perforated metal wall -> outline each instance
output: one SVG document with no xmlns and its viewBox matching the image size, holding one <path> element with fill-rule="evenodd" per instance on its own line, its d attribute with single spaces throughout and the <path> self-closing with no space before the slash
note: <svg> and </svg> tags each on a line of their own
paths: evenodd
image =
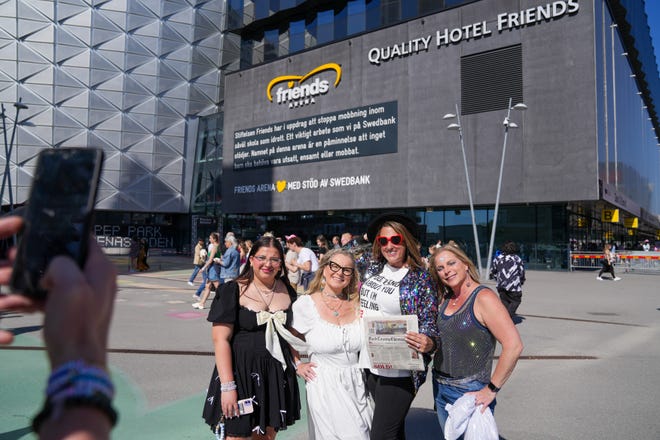
<svg viewBox="0 0 660 440">
<path fill-rule="evenodd" d="M 220 67 L 232 67 L 227 59 L 238 59 L 238 46 L 221 35 L 224 18 L 225 1 L 177 0 L 160 1 L 138 0 L 123 1 L 69 0 L 48 2 L 33 0 L 0 2 L 0 102 L 5 104 L 10 131 L 13 124 L 14 108 L 11 104 L 20 98 L 30 107 L 19 114 L 16 139 L 10 162 L 16 203 L 25 201 L 34 169 L 36 156 L 41 149 L 71 146 L 95 146 L 105 149 L 106 158 L 98 204 L 100 209 L 151 212 L 187 212 L 188 202 L 185 188 L 194 154 L 194 135 L 187 148 L 186 130 L 189 118 L 218 112 L 224 92 Z M 5 164 L 5 152 L 3 147 L 0 151 L 0 164 Z"/>
</svg>

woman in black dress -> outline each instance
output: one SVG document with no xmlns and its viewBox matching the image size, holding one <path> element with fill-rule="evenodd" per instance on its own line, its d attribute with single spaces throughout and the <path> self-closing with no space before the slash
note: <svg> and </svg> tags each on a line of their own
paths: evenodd
<svg viewBox="0 0 660 440">
<path fill-rule="evenodd" d="M 251 250 L 244 269 L 236 280 L 223 284 L 213 301 L 207 320 L 213 323 L 212 334 L 215 352 L 215 367 L 209 388 L 203 412 L 204 419 L 214 431 L 224 415 L 224 428 L 227 439 L 274 439 L 278 430 L 284 429 L 300 418 L 300 399 L 295 369 L 288 343 L 301 342 L 286 330 L 292 319 L 291 306 L 297 295 L 288 282 L 282 248 L 273 237 L 264 237 L 257 241 Z M 252 398 L 252 413 L 239 415 L 239 401 Z"/>
</svg>

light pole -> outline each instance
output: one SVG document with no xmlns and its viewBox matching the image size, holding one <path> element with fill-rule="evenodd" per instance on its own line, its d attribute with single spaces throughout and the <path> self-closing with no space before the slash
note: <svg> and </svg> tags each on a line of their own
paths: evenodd
<svg viewBox="0 0 660 440">
<path fill-rule="evenodd" d="M 469 201 L 471 216 L 474 239 L 475 241 L 476 255 L 479 273 L 482 274 L 482 264 L 480 252 L 480 245 L 478 236 L 473 201 L 472 196 L 466 156 L 464 144 L 462 128 L 460 120 L 460 115 L 457 103 L 455 105 L 456 114 L 449 113 L 443 116 L 444 120 L 456 118 L 457 122 L 448 125 L 447 129 L 452 130 L 457 130 L 459 135 L 460 142 L 464 166 L 467 189 Z"/>
<path fill-rule="evenodd" d="M 13 195 L 10 171 L 10 159 L 13 148 L 14 139 L 15 139 L 16 128 L 18 124 L 18 115 L 20 110 L 29 108 L 27 105 L 22 103 L 22 98 L 19 98 L 18 102 L 14 103 L 16 110 L 11 137 L 9 143 L 7 139 L 6 117 L 4 104 L 0 104 L 0 110 L 1 108 L 0 116 L 2 119 L 2 125 L 4 141 L 5 157 L 5 169 L 0 190 L 0 205 L 2 204 L 4 195 L 5 187 L 7 187 L 9 194 L 9 205 L 10 213 L 13 213 Z"/>
<path fill-rule="evenodd" d="M 504 128 L 504 137 L 501 160 L 496 198 L 494 212 L 493 221 L 488 252 L 486 271 L 486 277 L 490 272 L 493 252 L 499 205 L 503 172 L 506 150 L 508 131 L 509 128 L 516 128 L 519 126 L 510 120 L 510 114 L 512 109 L 523 111 L 527 109 L 526 105 L 522 103 L 519 103 L 512 107 L 512 98 L 509 98 L 507 110 L 507 114 L 503 122 Z"/>
</svg>

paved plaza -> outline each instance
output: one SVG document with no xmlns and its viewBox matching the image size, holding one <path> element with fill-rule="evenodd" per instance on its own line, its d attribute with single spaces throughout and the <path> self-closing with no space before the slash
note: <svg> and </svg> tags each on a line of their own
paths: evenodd
<svg viewBox="0 0 660 440">
<path fill-rule="evenodd" d="M 508 440 L 599 439 L 660 439 L 660 418 L 657 411 L 660 398 L 660 276 L 621 273 L 622 281 L 596 281 L 594 272 L 530 272 L 525 286 L 518 327 L 525 345 L 523 355 L 510 379 L 501 390 L 495 414 L 501 437 Z M 206 313 L 191 308 L 193 288 L 186 284 L 192 268 L 189 258 L 164 257 L 152 258 L 152 272 L 127 273 L 124 259 L 116 261 L 121 272 L 110 341 L 109 364 L 118 389 L 116 401 L 121 420 L 112 435 L 116 439 L 214 439 L 201 418 L 201 408 L 213 365 L 210 325 L 206 320 Z M 41 316 L 2 314 L 0 326 L 18 334 L 15 343 L 10 349 L 0 349 L 0 440 L 33 439 L 29 427 L 31 417 L 41 404 L 47 366 L 41 338 Z M 428 381 L 415 400 L 407 421 L 408 440 L 440 439 Z M 282 440 L 307 439 L 306 420 L 302 420 L 277 437 Z"/>
</svg>

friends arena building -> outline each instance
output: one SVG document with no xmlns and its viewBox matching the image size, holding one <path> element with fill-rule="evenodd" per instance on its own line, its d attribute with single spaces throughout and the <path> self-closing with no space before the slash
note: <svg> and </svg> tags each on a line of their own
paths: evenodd
<svg viewBox="0 0 660 440">
<path fill-rule="evenodd" d="M 161 113 L 156 138 L 168 133 L 165 141 L 114 149 L 113 163 L 142 164 L 137 171 L 168 178 L 151 180 L 149 188 L 121 185 L 129 176 L 119 164 L 112 175 L 117 203 L 101 203 L 97 234 L 105 240 L 126 234 L 125 225 L 142 216 L 153 220 L 139 226 L 157 226 L 153 218 L 173 218 L 172 247 L 186 250 L 199 234 L 220 228 L 250 239 L 271 229 L 278 235 L 294 233 L 313 242 L 317 234 L 363 233 L 371 217 L 384 210 L 398 210 L 418 219 L 423 247 L 438 240 L 456 240 L 475 256 L 475 228 L 483 260 L 494 225 L 496 247 L 509 239 L 519 243 L 528 268 L 568 269 L 570 249 L 600 249 L 606 241 L 630 250 L 645 240 L 660 241 L 660 123 L 660 80 L 642 0 L 448 0 L 254 1 L 232 0 L 225 2 L 194 2 L 193 13 L 218 7 L 217 20 L 203 21 L 206 35 L 217 35 L 200 49 L 191 37 L 192 69 L 211 60 L 218 77 L 182 76 L 182 66 L 166 54 L 155 61 L 155 74 L 163 86 L 151 94 L 155 111 L 173 116 L 168 120 Z M 137 203 L 131 191 L 142 191 L 149 203 Z M 142 107 L 138 126 L 148 125 L 149 114 Z M 183 25 L 160 37 L 175 40 Z M 125 124 L 116 136 L 129 136 L 123 127 L 136 131 L 135 124 Z M 116 112 L 125 119 L 135 108 Z M 164 24 L 172 16 L 161 10 Z M 469 201 L 474 205 L 474 229 Z M 159 193 L 159 204 L 149 194 Z M 122 72 L 130 79 L 134 69 Z M 126 50 L 127 57 L 139 49 Z"/>
</svg>

